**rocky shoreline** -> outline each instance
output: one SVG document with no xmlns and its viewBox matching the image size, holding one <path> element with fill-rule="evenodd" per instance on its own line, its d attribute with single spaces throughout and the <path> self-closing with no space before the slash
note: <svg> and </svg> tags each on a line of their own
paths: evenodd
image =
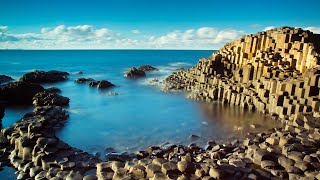
<svg viewBox="0 0 320 180">
<path fill-rule="evenodd" d="M 35 107 L 33 112 L 29 113 L 10 127 L 1 130 L 0 156 L 1 166 L 6 165 L 14 167 L 17 171 L 19 179 L 151 179 L 155 180 L 168 179 L 320 179 L 320 134 L 319 93 L 320 79 L 319 58 L 320 36 L 300 29 L 284 27 L 253 35 L 246 36 L 237 41 L 228 44 L 209 58 L 202 59 L 193 69 L 175 72 L 165 80 L 165 90 L 184 90 L 190 93 L 190 97 L 198 100 L 215 101 L 226 104 L 234 104 L 246 109 L 260 111 L 278 118 L 286 123 L 285 128 L 275 128 L 268 131 L 255 134 L 249 134 L 245 140 L 236 140 L 222 144 L 210 140 L 205 147 L 200 147 L 195 144 L 185 146 L 166 143 L 160 146 L 151 146 L 147 149 L 133 154 L 108 154 L 108 161 L 102 161 L 96 156 L 70 146 L 56 137 L 55 131 L 62 127 L 68 118 L 68 112 L 61 107 L 69 103 L 69 99 L 56 94 L 50 90 L 46 91 L 39 83 L 63 81 L 67 79 L 67 73 L 55 71 L 29 73 L 18 81 L 0 87 L 0 100 L 10 103 L 34 103 Z M 135 68 L 129 71 L 129 77 L 135 78 L 142 76 L 144 71 Z M 76 82 L 82 83 L 95 81 L 91 79 L 81 79 Z M 111 82 L 99 81 L 104 83 L 106 88 L 111 86 Z M 144 70 L 156 70 L 150 66 L 144 66 Z"/>
</svg>

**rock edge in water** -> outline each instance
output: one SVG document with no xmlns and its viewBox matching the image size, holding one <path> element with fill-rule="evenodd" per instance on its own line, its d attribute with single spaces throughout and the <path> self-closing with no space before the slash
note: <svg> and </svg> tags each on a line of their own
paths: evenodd
<svg viewBox="0 0 320 180">
<path fill-rule="evenodd" d="M 66 80 L 69 73 L 61 71 L 51 70 L 53 71 L 36 71 L 27 73 L 20 78 L 20 82 L 21 81 L 32 83 L 50 83 L 62 81 Z"/>
</svg>

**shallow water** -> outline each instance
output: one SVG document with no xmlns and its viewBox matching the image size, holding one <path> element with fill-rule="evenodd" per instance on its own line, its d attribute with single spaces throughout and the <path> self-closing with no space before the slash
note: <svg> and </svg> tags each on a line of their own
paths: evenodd
<svg viewBox="0 0 320 180">
<path fill-rule="evenodd" d="M 148 81 L 153 78 L 164 78 L 176 69 L 183 67 L 188 69 L 202 57 L 208 57 L 213 51 L 176 51 L 152 50 L 148 51 L 142 50 L 110 50 L 108 51 L 0 51 L 0 74 L 9 75 L 17 79 L 27 72 L 34 70 L 61 70 L 71 73 L 68 81 L 51 84 L 44 84 L 45 87 L 55 86 L 62 90 L 61 94 L 70 98 L 70 106 L 65 108 L 70 112 L 70 117 L 63 128 L 57 132 L 57 136 L 66 142 L 73 146 L 92 153 L 99 152 L 104 152 L 105 148 L 111 147 L 118 151 L 128 151 L 133 152 L 139 149 L 143 149 L 151 145 L 156 145 L 166 142 L 185 144 L 192 142 L 189 136 L 193 134 L 200 136 L 195 142 L 202 144 L 208 140 L 228 140 L 234 137 L 242 137 L 248 132 L 257 130 L 250 128 L 250 124 L 261 124 L 263 129 L 278 126 L 277 122 L 259 113 L 242 111 L 236 107 L 227 107 L 217 104 L 198 102 L 186 99 L 184 93 L 167 93 L 160 91 L 158 87 L 147 85 Z M 134 80 L 124 79 L 123 74 L 129 67 L 149 64 L 158 67 L 160 71 L 148 72 L 146 78 Z M 3 127 L 9 126 L 19 119 L 27 112 L 31 111 L 33 107 L 8 107 L 2 123 Z M 99 90 L 95 88 L 91 88 L 86 84 L 77 84 L 73 80 L 80 77 L 93 78 L 97 80 L 108 80 L 117 86 L 107 90 Z M 82 70 L 84 74 L 75 73 Z M 111 95 L 114 91 L 119 95 Z"/>
</svg>

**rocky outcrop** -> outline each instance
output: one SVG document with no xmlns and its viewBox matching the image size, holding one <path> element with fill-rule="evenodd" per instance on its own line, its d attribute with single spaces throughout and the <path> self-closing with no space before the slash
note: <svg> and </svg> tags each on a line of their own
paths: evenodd
<svg viewBox="0 0 320 180">
<path fill-rule="evenodd" d="M 319 112 L 320 103 L 319 98 L 320 77 L 319 58 L 320 35 L 314 34 L 312 32 L 294 28 L 284 27 L 270 30 L 252 35 L 245 36 L 238 40 L 227 44 L 222 48 L 210 57 L 201 59 L 196 66 L 187 71 L 176 72 L 166 79 L 167 85 L 166 89 L 183 89 L 191 92 L 190 97 L 196 99 L 211 101 L 217 101 L 228 104 L 234 104 L 247 109 L 253 109 L 279 117 L 288 120 L 290 116 L 298 113 L 315 112 Z"/>
<path fill-rule="evenodd" d="M 137 68 L 134 67 L 128 70 L 128 71 L 124 76 L 124 77 L 129 78 L 136 78 L 145 77 L 146 75 L 146 73 L 142 70 L 137 69 Z"/>
<path fill-rule="evenodd" d="M 115 86 L 115 85 L 110 82 L 105 80 L 100 80 L 102 81 L 93 81 L 89 83 L 89 86 L 94 87 L 96 87 L 100 89 L 105 89 Z"/>
<path fill-rule="evenodd" d="M 0 75 L 0 84 L 11 81 L 15 80 L 14 79 L 8 76 L 4 75 Z"/>
<path fill-rule="evenodd" d="M 32 83 L 28 83 L 19 81 L 18 82 L 14 82 L 4 85 L 0 86 L 0 100 L 2 100 L 8 103 L 13 104 L 32 104 L 32 98 L 39 92 L 43 91 L 44 89 L 41 85 Z"/>
<path fill-rule="evenodd" d="M 89 83 L 95 81 L 94 79 L 90 78 L 77 78 L 75 81 L 75 82 L 80 83 Z"/>
<path fill-rule="evenodd" d="M 227 44 L 208 58 L 201 59 L 196 66 L 186 71 L 175 72 L 165 80 L 166 85 L 165 89 L 182 89 L 188 91 L 190 98 L 212 102 L 214 101 L 239 106 L 246 109 L 255 110 L 272 115 L 286 122 L 285 128 L 257 134 L 252 134 L 241 144 L 229 152 L 229 147 L 224 145 L 218 147 L 206 148 L 206 152 L 199 157 L 202 158 L 211 156 L 211 160 L 215 160 L 212 167 L 200 170 L 204 175 L 219 179 L 237 178 L 252 179 L 269 179 L 273 178 L 288 179 L 320 179 L 320 161 L 319 157 L 320 119 L 319 111 L 320 103 L 319 99 L 320 77 L 319 57 L 320 35 L 297 28 L 282 27 L 251 35 L 245 36 L 238 40 Z"/>
<path fill-rule="evenodd" d="M 65 106 L 69 105 L 69 103 L 70 99 L 66 97 L 62 96 L 59 95 L 55 93 L 45 92 L 38 92 L 33 98 L 33 104 L 36 106 L 46 106 L 50 105 L 61 106 Z"/>
<path fill-rule="evenodd" d="M 33 71 L 35 72 L 30 72 L 24 75 L 20 78 L 20 82 L 21 81 L 32 83 L 50 83 L 62 81 L 66 80 L 69 73 L 60 71 Z"/>
<path fill-rule="evenodd" d="M 150 65 L 143 65 L 139 67 L 136 69 L 143 71 L 154 71 L 158 70 L 158 69 Z"/>
</svg>

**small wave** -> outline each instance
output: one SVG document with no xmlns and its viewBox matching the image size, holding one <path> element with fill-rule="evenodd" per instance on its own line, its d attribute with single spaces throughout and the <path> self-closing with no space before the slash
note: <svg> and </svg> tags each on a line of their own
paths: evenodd
<svg viewBox="0 0 320 180">
<path fill-rule="evenodd" d="M 180 67 L 192 66 L 192 64 L 191 63 L 183 62 L 176 62 L 172 63 L 169 63 L 169 66 Z"/>
<path fill-rule="evenodd" d="M 33 72 L 37 70 L 38 69 L 30 69 L 26 70 L 22 70 L 21 72 Z"/>
<path fill-rule="evenodd" d="M 80 113 L 80 109 L 69 109 L 68 111 L 75 114 L 79 114 Z"/>
</svg>

